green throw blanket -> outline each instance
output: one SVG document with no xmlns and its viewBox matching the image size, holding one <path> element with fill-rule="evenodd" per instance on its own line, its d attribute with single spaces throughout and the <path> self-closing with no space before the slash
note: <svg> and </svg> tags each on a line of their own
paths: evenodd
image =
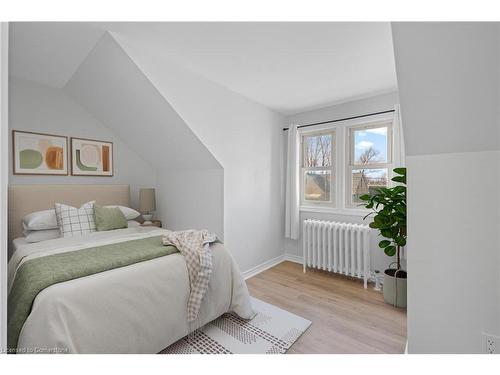
<svg viewBox="0 0 500 375">
<path fill-rule="evenodd" d="M 20 332 L 31 311 L 34 299 L 43 289 L 55 284 L 90 275 L 172 254 L 179 251 L 173 246 L 164 246 L 162 242 L 162 236 L 152 237 L 101 246 L 36 258 L 24 262 L 17 271 L 13 285 L 8 298 L 8 349 L 16 350 Z"/>
</svg>

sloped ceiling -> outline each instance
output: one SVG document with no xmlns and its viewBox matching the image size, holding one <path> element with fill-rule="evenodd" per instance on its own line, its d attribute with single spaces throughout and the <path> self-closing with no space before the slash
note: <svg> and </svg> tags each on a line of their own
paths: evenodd
<svg viewBox="0 0 500 375">
<path fill-rule="evenodd" d="M 139 43 L 162 59 L 171 61 L 237 93 L 283 114 L 291 114 L 331 104 L 340 101 L 393 91 L 397 88 L 390 24 L 386 22 L 268 23 L 226 23 L 222 22 L 202 23 L 170 22 L 110 22 L 100 23 L 13 23 L 11 34 L 14 47 L 11 53 L 12 75 L 57 87 L 63 87 L 105 30 L 120 34 L 130 40 Z"/>
<path fill-rule="evenodd" d="M 206 78 L 283 114 L 289 115 L 348 99 L 352 99 L 397 90 L 397 85 L 390 24 L 386 22 L 327 22 L 323 23 L 285 22 L 258 23 L 254 22 L 232 23 L 219 22 L 205 23 L 165 23 L 108 23 L 103 25 L 107 30 L 122 34 L 129 40 L 141 43 L 144 49 L 154 50 L 159 58 L 169 60 Z"/>
<path fill-rule="evenodd" d="M 85 23 L 71 22 L 50 22 L 42 23 L 20 22 L 10 22 L 9 64 L 10 74 L 17 77 L 36 82 L 52 87 L 61 88 L 67 83 L 87 55 L 104 33 L 103 29 L 92 27 Z"/>
<path fill-rule="evenodd" d="M 211 169 L 222 168 L 217 161 L 160 93 L 155 88 L 142 72 L 109 34 L 105 33 L 76 71 L 64 88 L 75 100 L 122 139 L 126 139 L 132 149 L 141 155 L 158 170 L 167 169 Z"/>
</svg>

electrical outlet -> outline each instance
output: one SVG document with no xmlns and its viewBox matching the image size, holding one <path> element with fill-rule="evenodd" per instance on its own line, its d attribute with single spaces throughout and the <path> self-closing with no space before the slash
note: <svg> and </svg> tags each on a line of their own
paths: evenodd
<svg viewBox="0 0 500 375">
<path fill-rule="evenodd" d="M 496 350 L 496 340 L 494 337 L 488 336 L 486 338 L 486 353 L 489 354 L 495 354 Z"/>
<path fill-rule="evenodd" d="M 485 340 L 485 353 L 490 354 L 496 354 L 497 352 L 496 345 L 497 347 L 497 341 L 499 345 L 500 343 L 500 337 L 494 335 L 488 334 L 484 334 Z"/>
</svg>

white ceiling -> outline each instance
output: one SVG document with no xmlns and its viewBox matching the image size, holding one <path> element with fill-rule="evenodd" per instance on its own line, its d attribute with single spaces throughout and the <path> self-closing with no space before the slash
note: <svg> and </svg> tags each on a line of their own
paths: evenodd
<svg viewBox="0 0 500 375">
<path fill-rule="evenodd" d="M 10 38 L 9 69 L 11 75 L 34 81 L 54 87 L 61 88 L 66 84 L 81 63 L 104 33 L 102 29 L 90 27 L 84 23 L 60 23 L 56 22 L 38 23 L 23 22 L 21 23 L 10 23 Z"/>
<path fill-rule="evenodd" d="M 291 114 L 327 105 L 332 103 L 395 90 L 397 87 L 390 23 L 336 23 L 72 23 L 32 23 L 14 24 L 12 30 L 11 71 L 13 75 L 62 88 L 105 31 L 114 32 L 143 44 L 144 48 L 152 48 L 160 61 L 168 59 L 229 89 L 284 114 Z"/>
</svg>

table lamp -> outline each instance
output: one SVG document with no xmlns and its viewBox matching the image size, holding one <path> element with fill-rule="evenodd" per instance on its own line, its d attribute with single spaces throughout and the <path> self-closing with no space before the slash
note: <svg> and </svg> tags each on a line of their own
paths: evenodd
<svg viewBox="0 0 500 375">
<path fill-rule="evenodd" d="M 151 220 L 153 216 L 152 212 L 153 213 L 156 209 L 155 188 L 141 188 L 139 196 L 139 210 L 145 220 L 144 224 L 151 224 Z"/>
</svg>

